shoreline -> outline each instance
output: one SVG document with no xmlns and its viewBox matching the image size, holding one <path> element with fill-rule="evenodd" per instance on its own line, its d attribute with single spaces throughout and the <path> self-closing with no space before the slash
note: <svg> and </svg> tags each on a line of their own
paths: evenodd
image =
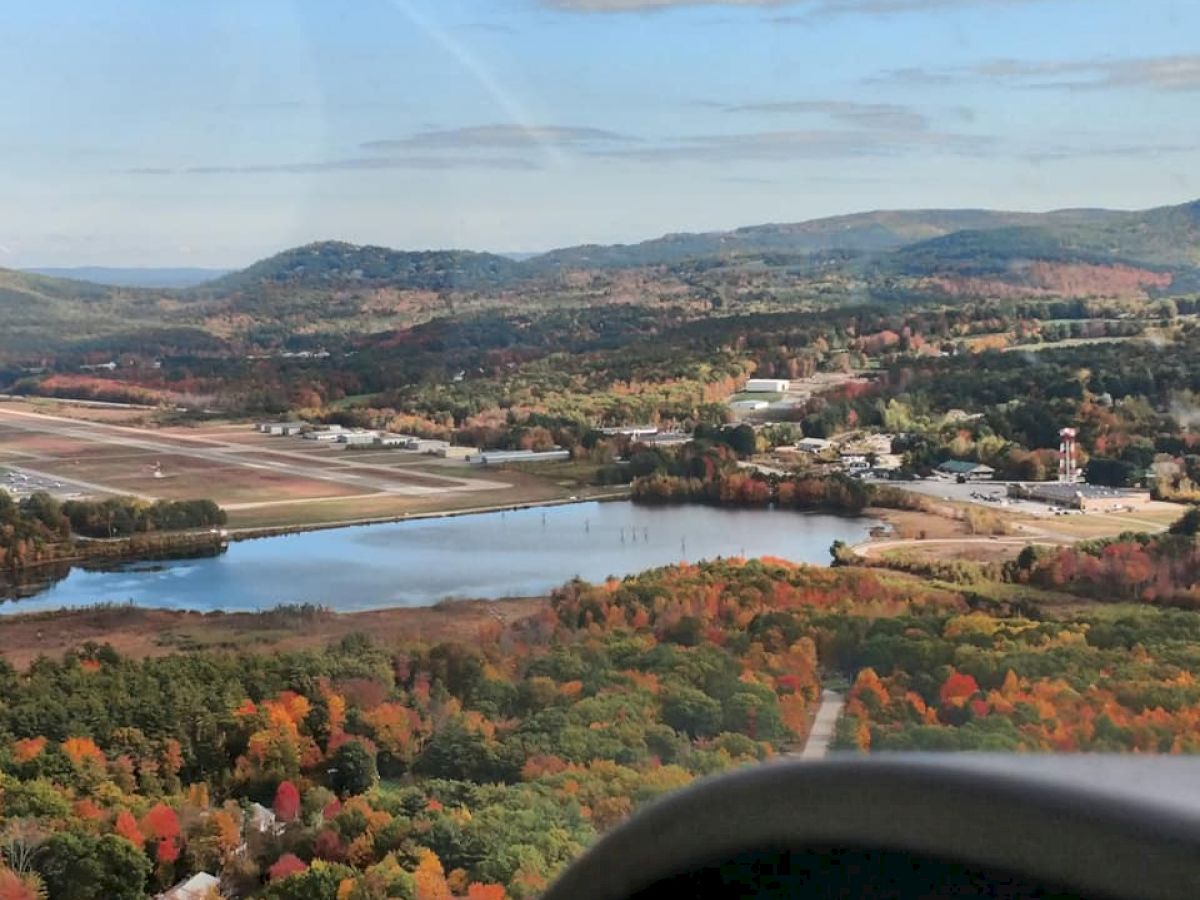
<svg viewBox="0 0 1200 900">
<path fill-rule="evenodd" d="M 118 538 L 95 538 L 74 536 L 76 551 L 70 555 L 35 561 L 26 566 L 24 572 L 32 574 L 60 567 L 100 570 L 128 564 L 169 561 L 189 558 L 188 554 L 127 553 L 131 541 L 153 537 L 164 543 L 180 542 L 182 550 L 223 552 L 229 543 L 344 528 L 476 515 L 596 502 L 613 502 L 631 499 L 628 490 L 590 496 L 456 509 L 427 511 L 415 513 L 281 526 L 257 526 L 219 530 L 214 534 L 212 529 L 166 532 Z M 11 582 L 0 572 L 0 603 L 11 602 L 22 598 L 3 595 L 3 588 L 18 588 L 20 581 Z M 79 546 L 116 547 L 116 553 L 78 553 Z"/>
<path fill-rule="evenodd" d="M 54 606 L 42 605 L 41 596 L 72 569 L 91 571 L 137 572 L 144 566 L 170 565 L 172 557 L 159 553 L 144 559 L 129 557 L 119 559 L 87 560 L 74 564 L 60 562 L 45 572 L 52 578 L 32 579 L 5 585 L 12 588 L 3 599 L 8 602 L 0 611 L 0 620 L 19 616 L 49 614 L 80 614 L 103 609 L 107 604 L 91 591 L 86 592 L 90 596 L 63 596 Z M 587 503 L 632 503 L 625 492 L 608 492 L 587 497 L 558 499 L 543 503 L 513 504 L 421 513 L 398 520 L 392 517 L 364 522 L 324 523 L 317 527 L 302 526 L 282 528 L 252 529 L 224 536 L 226 547 L 233 540 L 265 539 L 322 530 L 363 527 L 417 519 L 428 520 L 490 515 L 507 510 L 532 512 L 549 507 L 566 507 Z M 428 591 L 422 596 L 393 598 L 390 605 L 373 606 L 369 603 L 359 605 L 359 610 L 372 608 L 382 610 L 416 608 L 397 604 L 406 602 L 421 603 L 421 609 L 464 602 L 494 603 L 503 598 L 526 595 L 529 590 L 550 590 L 571 577 L 569 571 L 561 579 L 541 585 L 543 579 L 535 578 L 526 584 L 496 584 L 492 578 L 476 585 L 477 589 L 461 589 L 444 595 L 439 591 Z M 113 595 L 106 598 L 120 608 L 130 607 L 142 610 L 210 612 L 225 615 L 257 614 L 272 609 L 274 605 L 226 606 L 216 610 L 206 604 L 154 604 L 156 592 L 150 591 L 135 599 L 121 587 L 121 591 L 101 591 Z M 843 526 L 830 524 L 835 533 L 816 549 L 811 537 L 819 537 L 825 532 L 819 531 L 810 536 L 803 526 L 799 526 L 805 536 L 803 547 L 785 541 L 751 550 L 747 557 L 773 555 L 819 567 L 829 565 L 830 557 L 824 552 Z M 788 519 L 828 518 L 860 523 L 852 529 L 851 539 L 874 533 L 885 526 L 871 509 L 852 516 L 823 510 L 776 510 L 777 513 L 791 513 Z M 642 560 L 643 565 L 615 564 L 614 573 L 631 574 L 661 565 L 669 565 L 680 561 L 680 556 L 668 554 L 670 558 Z M 706 559 L 740 556 L 736 544 L 717 538 L 715 545 L 696 557 Z M 329 603 L 324 595 L 297 602 L 301 605 Z M 703 512 L 720 514 L 724 508 L 704 505 Z M 730 513 L 746 512 L 740 509 L 728 509 Z M 35 608 L 30 610 L 24 601 L 30 601 Z M 354 538 L 337 536 L 334 541 Z M 330 611 L 342 612 L 336 605 Z M 619 509 L 614 515 L 622 519 Z M 757 514 L 767 510 L 752 510 Z M 284 597 L 279 600 L 289 606 Z"/>
<path fill-rule="evenodd" d="M 326 522 L 317 522 L 277 526 L 251 526 L 239 528 L 227 528 L 222 532 L 226 540 L 233 542 L 275 537 L 311 532 L 380 524 L 391 524 L 432 519 L 448 518 L 571 505 L 593 502 L 613 502 L 631 499 L 630 492 L 626 490 L 593 495 L 506 504 L 494 504 L 486 506 L 396 514 Z"/>
</svg>

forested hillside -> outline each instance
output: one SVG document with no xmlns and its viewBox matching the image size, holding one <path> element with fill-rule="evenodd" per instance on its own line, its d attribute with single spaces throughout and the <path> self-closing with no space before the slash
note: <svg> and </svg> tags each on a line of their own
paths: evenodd
<svg viewBox="0 0 1200 900">
<path fill-rule="evenodd" d="M 506 286 L 523 272 L 521 264 L 502 256 L 459 250 L 404 252 L 376 246 L 360 246 L 334 241 L 326 241 L 291 249 L 260 261 L 249 267 L 206 283 L 198 289 L 206 293 L 222 294 L 232 291 L 247 290 L 263 284 L 275 284 L 312 287 L 323 285 L 335 286 L 348 283 L 386 285 L 411 289 L 432 290 L 495 288 Z"/>
<path fill-rule="evenodd" d="M 799 747 L 824 683 L 852 684 L 837 740 L 848 749 L 1076 750 L 1194 752 L 1197 746 L 1200 613 L 1151 607 L 1101 606 L 1084 611 L 1026 606 L 1025 616 L 985 602 L 981 595 L 879 569 L 803 567 L 768 559 L 670 567 L 596 585 L 572 582 L 554 593 L 542 612 L 509 626 L 488 625 L 469 643 L 379 645 L 354 636 L 324 650 L 265 655 L 207 652 L 136 661 L 91 644 L 59 661 L 39 660 L 26 673 L 0 669 L 0 787 L 7 868 L 0 871 L 6 897 L 34 897 L 41 885 L 57 900 L 140 898 L 199 870 L 219 874 L 229 895 L 296 900 L 356 898 L 532 898 L 599 834 L 624 820 L 637 806 L 702 776 Z M 302 624 L 326 614 L 296 608 L 271 614 Z"/>
<path fill-rule="evenodd" d="M 754 226 L 726 232 L 671 235 L 634 245 L 571 247 L 519 261 L 495 254 L 458 250 L 412 252 L 329 241 L 293 248 L 187 290 L 118 288 L 0 270 L 0 359 L 29 365 L 50 353 L 78 357 L 111 338 L 154 345 L 151 334 L 191 329 L 229 343 L 226 352 L 278 351 L 442 319 L 492 312 L 536 314 L 579 308 L 676 307 L 685 317 L 851 305 L 865 298 L 894 302 L 1048 298 L 1155 298 L 1200 290 L 1200 202 L 1139 212 L 1067 210 L 1041 214 L 962 210 L 882 211 L 798 223 Z"/>
</svg>

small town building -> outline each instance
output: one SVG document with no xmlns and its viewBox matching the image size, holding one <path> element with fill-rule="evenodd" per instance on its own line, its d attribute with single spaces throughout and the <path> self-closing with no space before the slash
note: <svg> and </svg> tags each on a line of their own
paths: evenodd
<svg viewBox="0 0 1200 900">
<path fill-rule="evenodd" d="M 303 437 L 306 439 L 324 442 L 336 442 L 345 430 L 342 426 L 336 424 L 323 427 L 315 428 L 304 433 Z"/>
<path fill-rule="evenodd" d="M 668 446 L 684 444 L 691 440 L 691 436 L 683 432 L 674 431 L 672 432 L 659 432 L 655 434 L 645 435 L 639 438 L 637 442 L 647 446 Z"/>
<path fill-rule="evenodd" d="M 414 436 L 384 432 L 379 435 L 378 439 L 381 446 L 397 448 L 407 448 L 409 442 L 417 440 Z"/>
<path fill-rule="evenodd" d="M 877 455 L 871 469 L 872 474 L 877 477 L 891 477 L 902 469 L 903 465 L 903 459 L 901 455 L 887 453 Z"/>
<path fill-rule="evenodd" d="M 749 393 L 786 393 L 790 388 L 790 380 L 783 379 L 751 378 L 747 382 L 742 391 Z"/>
<path fill-rule="evenodd" d="M 796 442 L 795 449 L 800 452 L 811 454 L 819 454 L 830 450 L 834 445 L 832 441 L 815 437 L 811 438 L 807 437 Z"/>
<path fill-rule="evenodd" d="M 839 439 L 840 446 L 843 453 L 850 453 L 867 455 L 872 454 L 879 455 L 892 453 L 893 435 L 889 433 L 870 433 L 858 432 Z"/>
<path fill-rule="evenodd" d="M 600 429 L 601 433 L 607 436 L 625 436 L 640 440 L 660 433 L 658 427 L 651 425 L 636 425 L 633 426 L 607 427 Z"/>
<path fill-rule="evenodd" d="M 426 454 L 438 454 L 443 450 L 449 447 L 449 442 L 444 440 L 418 438 L 409 441 L 407 445 L 407 449 Z"/>
<path fill-rule="evenodd" d="M 369 430 L 355 430 L 347 432 L 342 432 L 337 437 L 338 442 L 351 446 L 370 446 L 376 444 L 379 438 L 378 432 Z"/>
<path fill-rule="evenodd" d="M 256 429 L 260 432 L 274 436 L 291 436 L 300 434 L 305 427 L 305 423 L 299 422 L 261 422 L 256 425 Z"/>
<path fill-rule="evenodd" d="M 169 889 L 154 896 L 156 900 L 205 900 L 220 890 L 220 879 L 210 874 L 202 872 L 193 875 Z"/>
<path fill-rule="evenodd" d="M 995 476 L 995 471 L 992 467 L 979 463 L 957 460 L 948 460 L 937 467 L 937 473 L 942 476 L 964 482 L 983 481 L 993 480 Z"/>
<path fill-rule="evenodd" d="M 247 817 L 247 827 L 262 833 L 279 834 L 283 832 L 285 826 L 271 809 L 255 801 L 249 806 Z"/>
<path fill-rule="evenodd" d="M 844 469 L 849 472 L 864 472 L 870 468 L 870 464 L 868 460 L 867 456 L 858 454 L 841 454 L 840 459 L 841 464 Z"/>
</svg>

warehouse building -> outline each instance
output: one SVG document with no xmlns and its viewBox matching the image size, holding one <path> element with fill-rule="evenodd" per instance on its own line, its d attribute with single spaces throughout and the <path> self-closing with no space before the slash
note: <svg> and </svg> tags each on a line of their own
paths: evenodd
<svg viewBox="0 0 1200 900">
<path fill-rule="evenodd" d="M 379 442 L 382 446 L 392 448 L 407 448 L 409 443 L 418 439 L 414 436 L 386 432 L 379 434 Z"/>
<path fill-rule="evenodd" d="M 786 393 L 790 388 L 790 381 L 786 379 L 772 379 L 759 378 L 748 380 L 743 391 L 749 393 Z"/>
<path fill-rule="evenodd" d="M 256 425 L 256 429 L 260 432 L 274 436 L 291 436 L 300 434 L 305 427 L 305 423 L 301 422 L 261 422 Z"/>
<path fill-rule="evenodd" d="M 1150 502 L 1150 491 L 1122 489 L 1079 483 L 1052 482 L 1042 483 L 1011 483 L 1007 491 L 1010 497 L 1041 502 L 1056 506 L 1088 512 L 1108 512 L 1134 510 Z"/>
<path fill-rule="evenodd" d="M 370 446 L 376 444 L 379 440 L 378 432 L 374 431 L 358 429 L 340 433 L 337 438 L 338 442 L 351 446 Z"/>
<path fill-rule="evenodd" d="M 555 450 L 539 452 L 528 450 L 507 451 L 501 450 L 482 451 L 469 457 L 467 461 L 477 465 L 498 465 L 510 463 L 517 463 L 561 461 L 570 459 L 570 451 L 563 449 Z"/>
<path fill-rule="evenodd" d="M 331 425 L 322 429 L 315 429 L 304 433 L 303 437 L 308 440 L 312 440 L 322 442 L 337 442 L 345 429 L 339 425 Z"/>
</svg>

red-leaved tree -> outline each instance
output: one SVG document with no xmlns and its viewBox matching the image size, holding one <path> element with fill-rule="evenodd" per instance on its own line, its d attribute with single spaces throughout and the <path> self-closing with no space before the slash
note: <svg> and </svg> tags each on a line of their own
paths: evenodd
<svg viewBox="0 0 1200 900">
<path fill-rule="evenodd" d="M 277 817 L 284 822 L 291 822 L 297 817 L 300 807 L 300 795 L 294 784 L 288 780 L 284 780 L 278 786 L 274 801 L 273 807 Z"/>
<path fill-rule="evenodd" d="M 293 854 L 285 853 L 268 870 L 269 877 L 272 882 L 281 880 L 295 874 L 303 872 L 308 868 L 307 864 Z"/>
</svg>

